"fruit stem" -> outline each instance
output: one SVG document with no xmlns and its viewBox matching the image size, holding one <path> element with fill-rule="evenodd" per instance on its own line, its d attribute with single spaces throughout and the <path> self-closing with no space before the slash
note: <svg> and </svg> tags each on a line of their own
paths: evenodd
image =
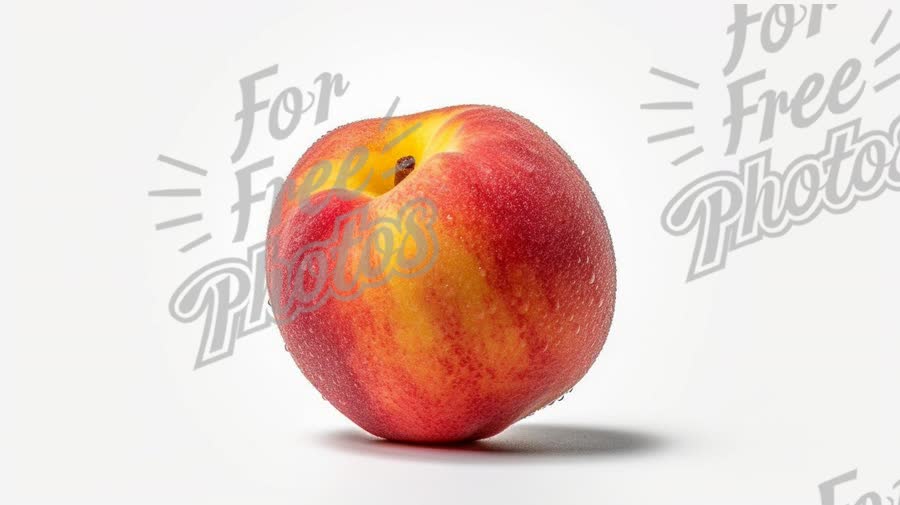
<svg viewBox="0 0 900 505">
<path fill-rule="evenodd" d="M 412 156 L 405 156 L 398 160 L 394 170 L 395 171 L 394 182 L 395 186 L 408 176 L 415 169 L 415 158 Z"/>
</svg>

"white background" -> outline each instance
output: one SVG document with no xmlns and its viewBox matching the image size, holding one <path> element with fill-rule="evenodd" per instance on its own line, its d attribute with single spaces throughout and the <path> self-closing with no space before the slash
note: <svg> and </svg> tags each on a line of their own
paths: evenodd
<svg viewBox="0 0 900 505">
<path fill-rule="evenodd" d="M 730 51 L 731 6 L 711 3 L 478 2 L 208 2 L 21 2 L 3 9 L 5 166 L 2 212 L 12 236 L 4 241 L 4 312 L 0 471 L 0 503 L 580 503 L 817 504 L 819 483 L 858 467 L 860 479 L 839 489 L 839 503 L 851 503 L 870 490 L 886 496 L 899 476 L 898 373 L 899 195 L 891 191 L 842 215 L 824 214 L 808 225 L 733 253 L 725 271 L 685 284 L 694 238 L 667 236 L 659 217 L 669 198 L 694 179 L 713 170 L 735 168 L 735 158 L 724 158 L 725 62 Z M 316 138 L 342 123 L 385 114 L 395 96 L 401 97 L 398 115 L 466 102 L 501 105 L 528 117 L 550 133 L 583 169 L 607 214 L 618 256 L 619 298 L 609 343 L 592 370 L 566 399 L 479 446 L 453 449 L 417 448 L 374 441 L 325 403 L 294 367 L 274 327 L 239 340 L 233 357 L 193 371 L 202 323 L 180 324 L 167 314 L 168 297 L 187 275 L 217 257 L 236 256 L 264 236 L 265 211 L 258 206 L 247 243 L 232 244 L 236 190 L 229 158 L 238 136 L 239 78 L 275 64 L 280 72 L 260 89 L 268 98 L 289 85 L 308 90 L 321 71 L 340 72 L 352 84 L 322 125 L 305 116 L 291 138 L 275 142 L 259 128 L 244 162 L 275 155 L 268 177 L 283 174 Z M 868 42 L 889 4 L 844 5 L 826 14 L 821 35 L 808 41 L 799 36 L 779 55 L 763 55 L 756 40 L 736 76 L 766 66 L 774 74 L 768 85 L 796 86 L 812 71 L 830 75 L 850 56 L 868 63 L 900 39 L 900 19 L 895 15 L 877 49 Z M 798 155 L 821 150 L 826 129 L 862 115 L 867 129 L 884 129 L 897 114 L 900 87 L 865 100 L 845 118 L 827 114 L 814 128 L 798 133 L 783 119 L 774 145 L 779 168 Z M 204 198 L 180 205 L 147 197 L 148 190 L 203 184 Z M 649 146 L 646 137 L 683 124 L 697 124 L 697 138 Z M 644 101 L 696 99 L 695 112 L 641 112 Z M 204 211 L 204 223 L 157 233 L 152 225 L 192 211 Z M 696 93 L 647 74 L 653 65 L 703 83 Z M 155 161 L 162 153 L 209 169 L 204 181 Z M 694 145 L 705 144 L 708 154 L 676 169 L 668 163 Z M 185 255 L 178 247 L 207 230 L 215 239 Z M 899 57 L 866 77 L 870 83 L 900 71 Z"/>
</svg>

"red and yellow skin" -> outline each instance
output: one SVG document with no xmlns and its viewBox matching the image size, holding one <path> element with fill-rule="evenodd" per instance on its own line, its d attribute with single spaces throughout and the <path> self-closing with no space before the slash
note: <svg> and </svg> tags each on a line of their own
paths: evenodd
<svg viewBox="0 0 900 505">
<path fill-rule="evenodd" d="M 283 266 L 306 244 L 330 239 L 338 218 L 353 210 L 373 218 L 396 217 L 404 203 L 423 196 L 433 202 L 438 214 L 432 228 L 438 245 L 433 265 L 415 276 L 390 276 L 386 283 L 364 289 L 351 299 L 330 298 L 316 310 L 297 313 L 278 322 L 288 350 L 307 379 L 341 412 L 371 434 L 391 440 L 421 443 L 447 443 L 489 438 L 562 395 L 584 376 L 602 349 L 611 324 L 615 302 L 616 276 L 612 243 L 603 213 L 585 178 L 564 151 L 541 129 L 518 115 L 492 106 L 457 106 L 391 119 L 385 126 L 380 118 L 340 126 L 315 143 L 294 166 L 270 221 L 267 249 L 267 277 L 274 306 L 288 306 L 294 279 Z M 334 172 L 305 198 L 289 198 L 286 191 L 311 177 L 314 165 L 328 159 L 336 168 L 360 145 L 370 152 L 366 169 L 341 182 Z M 416 166 L 402 181 L 377 176 L 405 156 L 414 156 Z M 340 188 L 359 188 L 365 173 L 376 173 L 364 187 L 350 194 Z M 382 149 L 406 130 L 410 134 L 385 153 Z M 366 253 L 357 247 L 350 256 L 364 261 Z"/>
</svg>

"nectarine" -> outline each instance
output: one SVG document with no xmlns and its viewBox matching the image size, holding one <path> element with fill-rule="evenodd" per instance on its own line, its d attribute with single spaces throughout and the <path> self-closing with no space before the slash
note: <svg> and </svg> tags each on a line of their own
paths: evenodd
<svg viewBox="0 0 900 505">
<path fill-rule="evenodd" d="M 397 118 L 365 120 L 339 127 L 316 142 L 297 162 L 281 191 L 269 224 L 266 267 L 269 292 L 286 346 L 302 372 L 330 403 L 363 429 L 385 439 L 423 443 L 446 443 L 490 437 L 559 397 L 584 376 L 605 343 L 615 305 L 616 275 L 613 248 L 604 215 L 588 184 L 571 159 L 544 131 L 520 116 L 503 109 L 486 106 L 456 106 Z"/>
</svg>

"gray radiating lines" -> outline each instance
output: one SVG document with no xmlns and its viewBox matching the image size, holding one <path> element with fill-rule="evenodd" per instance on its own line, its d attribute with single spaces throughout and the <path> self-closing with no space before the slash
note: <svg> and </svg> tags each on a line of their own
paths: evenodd
<svg viewBox="0 0 900 505">
<path fill-rule="evenodd" d="M 658 102 L 644 103 L 639 107 L 643 110 L 671 111 L 688 110 L 694 110 L 694 103 L 691 101 L 662 101 Z M 650 74 L 680 85 L 696 90 L 700 88 L 700 84 L 691 80 L 669 72 L 664 71 L 651 66 Z M 695 134 L 695 126 L 687 126 L 648 137 L 647 141 L 651 144 Z M 705 148 L 698 146 L 671 162 L 674 166 L 678 166 L 703 153 Z"/>
<path fill-rule="evenodd" d="M 885 29 L 890 19 L 892 14 L 892 10 L 888 10 L 878 27 L 871 40 L 871 42 L 873 45 L 877 44 Z"/>
<path fill-rule="evenodd" d="M 900 42 L 898 44 L 889 49 L 889 50 L 880 56 L 875 60 L 875 65 L 876 67 L 880 65 L 896 54 L 900 49 Z"/>
<path fill-rule="evenodd" d="M 900 43 L 893 46 L 876 58 L 873 66 L 878 67 L 899 53 L 900 53 Z M 883 33 L 892 15 L 892 10 L 888 10 L 884 16 L 871 40 L 873 45 L 877 44 Z M 878 83 L 873 86 L 874 92 L 879 93 L 900 81 L 900 74 L 888 78 Z"/>
<path fill-rule="evenodd" d="M 874 89 L 876 93 L 880 92 L 885 89 L 900 81 L 900 73 L 890 78 L 875 85 Z"/>
<path fill-rule="evenodd" d="M 148 191 L 148 196 L 153 197 L 198 197 L 202 196 L 202 192 L 200 188 L 168 188 Z M 201 221 L 204 218 L 201 212 L 172 219 L 155 224 L 156 231 L 169 229 Z M 207 170 L 185 162 L 160 154 L 157 159 L 161 162 L 180 169 L 192 174 L 205 177 L 208 174 Z M 201 236 L 189 242 L 178 250 L 183 253 L 187 252 L 208 241 L 212 238 L 212 233 L 206 233 Z"/>
<path fill-rule="evenodd" d="M 662 133 L 648 138 L 648 143 L 654 143 L 662 141 L 680 137 L 693 134 L 695 132 L 695 128 L 691 126 Z"/>
<path fill-rule="evenodd" d="M 180 189 L 173 189 L 153 190 L 148 192 L 148 196 L 159 197 L 198 197 L 202 195 L 201 189 L 197 188 L 184 188 Z"/>
<path fill-rule="evenodd" d="M 678 166 L 687 161 L 703 153 L 705 149 L 701 146 L 700 146 L 685 154 L 673 161 L 672 163 L 674 166 Z"/>
<path fill-rule="evenodd" d="M 212 236 L 209 232 L 200 237 L 186 244 L 178 250 L 183 253 L 185 253 L 198 246 L 210 240 Z"/>
<path fill-rule="evenodd" d="M 700 84 L 690 80 L 668 72 L 663 71 L 654 67 L 650 69 L 650 73 L 657 76 L 675 83 L 683 85 L 689 87 L 693 89 L 699 89 Z"/>
<path fill-rule="evenodd" d="M 693 110 L 693 102 L 658 102 L 643 104 L 639 107 L 643 110 Z"/>
<path fill-rule="evenodd" d="M 208 172 L 204 169 L 195 166 L 179 160 L 174 159 L 164 155 L 160 154 L 158 157 L 158 161 L 162 162 L 189 172 L 202 176 L 206 176 Z"/>
<path fill-rule="evenodd" d="M 195 222 L 201 221 L 203 218 L 202 212 L 189 215 L 185 216 L 162 222 L 155 225 L 156 230 L 160 230 L 167 229 Z"/>
</svg>

